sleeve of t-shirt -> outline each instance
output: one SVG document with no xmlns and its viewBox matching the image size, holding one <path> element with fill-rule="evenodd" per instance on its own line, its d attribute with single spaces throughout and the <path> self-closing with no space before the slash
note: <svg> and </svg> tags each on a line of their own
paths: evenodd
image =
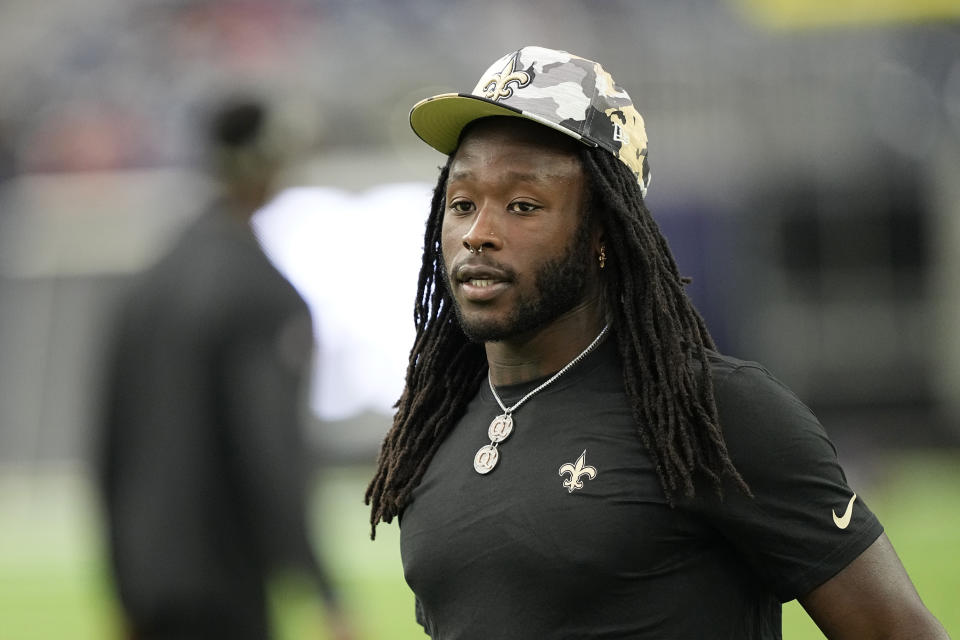
<svg viewBox="0 0 960 640">
<path fill-rule="evenodd" d="M 428 637 L 432 638 L 434 637 L 433 626 L 426 614 L 419 599 L 415 599 L 415 619 L 423 628 L 424 632 Z"/>
<path fill-rule="evenodd" d="M 755 572 L 783 602 L 803 596 L 838 573 L 877 539 L 884 530 L 861 496 L 849 487 L 834 446 L 817 418 L 794 394 L 759 365 L 743 363 L 713 377 L 720 423 L 731 459 L 751 490 L 752 497 L 728 485 L 721 500 L 709 489 L 699 491 L 694 506 L 725 539 L 738 550 Z"/>
</svg>

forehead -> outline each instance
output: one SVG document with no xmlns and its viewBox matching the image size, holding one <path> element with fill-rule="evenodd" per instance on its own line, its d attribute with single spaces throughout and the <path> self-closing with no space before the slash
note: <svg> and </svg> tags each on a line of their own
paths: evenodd
<svg viewBox="0 0 960 640">
<path fill-rule="evenodd" d="M 452 156 L 449 181 L 454 181 L 463 177 L 475 177 L 479 173 L 486 175 L 501 173 L 526 176 L 538 180 L 566 179 L 583 174 L 579 153 L 580 143 L 547 127 L 518 118 L 495 117 L 478 120 L 465 129 L 458 147 Z"/>
</svg>

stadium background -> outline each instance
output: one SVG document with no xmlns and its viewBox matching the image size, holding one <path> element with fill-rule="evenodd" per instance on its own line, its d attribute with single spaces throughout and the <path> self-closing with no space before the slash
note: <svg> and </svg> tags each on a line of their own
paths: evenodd
<svg viewBox="0 0 960 640">
<path fill-rule="evenodd" d="M 488 63 L 517 46 L 539 43 L 599 60 L 629 92 L 647 121 L 653 177 L 649 203 L 693 283 L 690 290 L 724 351 L 765 363 L 811 405 L 835 440 L 851 481 L 881 518 L 925 600 L 954 636 L 959 633 L 960 458 L 960 126 L 960 6 L 954 2 L 758 0 L 455 2 L 436 0 L 277 1 L 91 0 L 81 3 L 7 0 L 0 5 L 0 640 L 107 638 L 117 629 L 117 614 L 104 565 L 99 513 L 88 475 L 96 425 L 103 340 L 114 302 L 132 273 L 150 263 L 191 214 L 208 187 L 196 172 L 199 145 L 187 133 L 201 107 L 220 92 L 255 86 L 280 104 L 290 126 L 316 144 L 285 178 L 290 187 L 257 221 L 264 244 L 312 304 L 320 338 L 310 428 L 317 461 L 315 516 L 319 536 L 365 639 L 422 637 L 412 620 L 412 600 L 400 574 L 396 526 L 382 527 L 376 543 L 369 542 L 362 492 L 399 387 L 414 285 L 400 275 L 415 267 L 425 196 L 442 158 L 417 141 L 406 125 L 407 108 L 418 99 L 443 91 L 470 88 Z M 278 582 L 274 590 L 278 625 L 286 638 L 301 637 L 316 614 L 302 585 Z M 785 639 L 821 637 L 795 605 L 786 610 Z"/>
</svg>

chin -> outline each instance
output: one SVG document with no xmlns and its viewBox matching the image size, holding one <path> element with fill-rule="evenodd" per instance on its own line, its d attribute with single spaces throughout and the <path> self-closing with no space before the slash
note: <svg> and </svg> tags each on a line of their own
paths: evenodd
<svg viewBox="0 0 960 640">
<path fill-rule="evenodd" d="M 479 343 L 504 341 L 525 334 L 529 333 L 549 324 L 551 318 L 544 318 L 533 316 L 526 317 L 521 314 L 514 314 L 507 318 L 466 318 L 458 312 L 458 318 L 461 328 L 468 339 L 473 342 Z"/>
<path fill-rule="evenodd" d="M 455 305 L 456 314 L 462 330 L 469 340 L 480 343 L 502 341 L 533 332 L 545 327 L 572 310 L 583 301 L 582 286 L 576 286 L 579 282 L 574 282 L 565 288 L 556 287 L 557 291 L 549 290 L 550 296 L 522 298 L 512 306 L 506 309 L 502 304 L 498 310 L 489 307 L 464 311 L 459 300 Z"/>
<path fill-rule="evenodd" d="M 466 321 L 461 317 L 460 322 L 461 328 L 468 339 L 473 342 L 480 343 L 500 341 L 508 338 L 516 334 L 516 331 L 506 323 L 492 320 L 480 320 Z"/>
</svg>

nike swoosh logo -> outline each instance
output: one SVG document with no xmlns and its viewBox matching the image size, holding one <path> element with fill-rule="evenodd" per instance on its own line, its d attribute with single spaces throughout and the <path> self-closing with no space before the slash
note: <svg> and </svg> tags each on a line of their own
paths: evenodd
<svg viewBox="0 0 960 640">
<path fill-rule="evenodd" d="M 837 516 L 835 510 L 832 511 L 834 523 L 840 530 L 846 529 L 850 522 L 852 517 L 852 510 L 853 504 L 857 497 L 858 496 L 854 493 L 850 499 L 842 517 Z"/>
</svg>

